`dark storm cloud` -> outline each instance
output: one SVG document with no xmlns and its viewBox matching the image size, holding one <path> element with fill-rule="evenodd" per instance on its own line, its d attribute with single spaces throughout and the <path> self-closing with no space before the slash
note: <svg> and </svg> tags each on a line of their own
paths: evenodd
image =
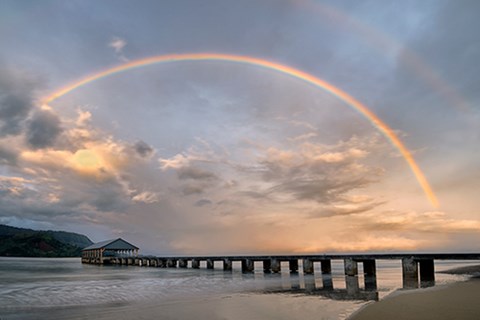
<svg viewBox="0 0 480 320">
<path fill-rule="evenodd" d="M 59 216 L 67 216 L 76 212 L 76 209 L 60 205 L 53 205 L 44 199 L 46 195 L 37 186 L 33 187 L 30 186 L 32 182 L 20 179 L 12 178 L 10 179 L 4 179 L 0 181 L 0 205 L 2 209 L 0 212 L 0 216 L 7 217 L 28 218 L 26 219 L 41 220 L 47 218 L 53 218 Z"/>
<path fill-rule="evenodd" d="M 135 151 L 140 157 L 145 158 L 146 158 L 153 154 L 154 150 L 152 147 L 143 141 L 139 140 L 133 146 L 133 147 Z"/>
<path fill-rule="evenodd" d="M 53 145 L 58 137 L 62 131 L 61 122 L 58 116 L 49 111 L 39 110 L 34 113 L 27 123 L 26 130 L 26 138 L 28 143 L 31 147 L 35 149 L 48 147 Z"/>
<path fill-rule="evenodd" d="M 54 183 L 45 182 L 39 183 L 21 179 L 13 178 L 0 180 L 0 216 L 37 220 L 50 219 L 91 220 L 106 212 L 123 212 L 130 204 L 128 193 L 116 178 L 100 180 L 78 180 L 64 172 L 58 172 L 62 177 L 61 188 L 58 188 L 58 180 L 54 179 Z"/>
<path fill-rule="evenodd" d="M 22 130 L 24 123 L 28 116 L 33 106 L 34 92 L 38 82 L 30 76 L 12 70 L 0 64 L 0 136 L 19 134 Z"/>
<path fill-rule="evenodd" d="M 88 200 L 99 211 L 104 212 L 117 211 L 122 211 L 127 205 L 129 201 L 125 201 L 125 194 L 118 186 L 114 186 L 110 185 L 103 188 L 97 190 L 96 196 L 95 196 Z"/>
<path fill-rule="evenodd" d="M 59 198 L 57 205 L 76 208 L 81 208 L 86 206 L 97 212 L 123 212 L 131 203 L 129 194 L 129 190 L 125 187 L 126 181 L 114 175 L 106 175 L 102 177 L 88 177 L 80 179 L 77 176 L 66 173 L 58 173 L 63 176 L 61 180 L 62 186 L 62 191 L 58 194 Z"/>
</svg>

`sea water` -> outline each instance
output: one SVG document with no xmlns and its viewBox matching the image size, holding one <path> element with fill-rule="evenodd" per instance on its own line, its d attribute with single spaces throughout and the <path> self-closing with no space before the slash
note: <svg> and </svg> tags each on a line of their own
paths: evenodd
<svg viewBox="0 0 480 320">
<path fill-rule="evenodd" d="M 79 258 L 0 258 L 0 319 L 201 319 L 205 317 L 212 319 L 287 319 L 309 317 L 313 319 L 345 319 L 356 310 L 376 297 L 380 299 L 402 287 L 401 262 L 396 260 L 377 260 L 377 290 L 365 290 L 362 266 L 359 262 L 359 276 L 353 279 L 353 284 L 345 279 L 342 261 L 332 261 L 332 276 L 321 276 L 320 265 L 315 264 L 315 275 L 290 274 L 287 264 L 282 263 L 282 272 L 278 274 L 263 274 L 262 264 L 256 264 L 254 274 L 242 274 L 239 263 L 234 263 L 232 272 L 225 272 L 217 263 L 214 270 L 206 269 L 202 263 L 200 269 L 174 269 L 128 266 L 105 266 L 82 264 Z M 436 273 L 436 286 L 467 279 L 462 276 Z M 436 272 L 468 264 L 473 262 L 464 262 L 435 261 Z"/>
</svg>

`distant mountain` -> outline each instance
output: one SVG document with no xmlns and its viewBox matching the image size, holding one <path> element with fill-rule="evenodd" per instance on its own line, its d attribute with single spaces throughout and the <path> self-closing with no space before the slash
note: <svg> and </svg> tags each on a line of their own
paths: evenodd
<svg viewBox="0 0 480 320">
<path fill-rule="evenodd" d="M 0 225 L 0 256 L 33 257 L 75 257 L 81 255 L 81 249 L 94 243 L 89 238 L 83 235 L 75 233 L 60 231 L 39 231 L 30 229 L 18 228 L 5 225 Z"/>
</svg>

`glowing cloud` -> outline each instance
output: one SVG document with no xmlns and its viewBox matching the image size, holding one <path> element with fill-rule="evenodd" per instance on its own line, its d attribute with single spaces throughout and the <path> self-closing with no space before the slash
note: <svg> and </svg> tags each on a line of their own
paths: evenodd
<svg viewBox="0 0 480 320">
<path fill-rule="evenodd" d="M 401 154 L 410 167 L 418 182 L 424 191 L 432 206 L 438 207 L 438 201 L 426 178 L 415 161 L 411 153 L 401 141 L 390 127 L 363 104 L 345 92 L 331 84 L 323 80 L 305 72 L 291 67 L 267 60 L 246 56 L 211 53 L 195 53 L 191 54 L 176 54 L 155 56 L 133 61 L 105 70 L 96 73 L 74 82 L 54 92 L 42 100 L 43 104 L 47 105 L 66 94 L 93 81 L 122 72 L 132 69 L 162 63 L 168 63 L 188 61 L 221 61 L 251 65 L 261 67 L 279 72 L 301 80 L 329 92 L 364 116 L 368 121 L 382 133 Z"/>
</svg>

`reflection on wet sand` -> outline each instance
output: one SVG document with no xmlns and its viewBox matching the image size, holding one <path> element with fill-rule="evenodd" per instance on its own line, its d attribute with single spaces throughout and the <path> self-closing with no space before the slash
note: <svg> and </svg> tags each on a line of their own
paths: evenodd
<svg viewBox="0 0 480 320">
<path fill-rule="evenodd" d="M 300 294 L 322 296 L 329 299 L 338 300 L 359 300 L 366 301 L 373 300 L 378 301 L 379 297 L 376 287 L 376 279 L 373 277 L 365 277 L 365 287 L 361 288 L 359 284 L 359 276 L 345 276 L 345 288 L 334 288 L 334 282 L 331 274 L 322 274 L 321 278 L 318 278 L 313 275 L 308 275 L 300 276 L 296 274 L 287 274 L 270 274 L 266 275 L 256 274 L 261 277 L 266 281 L 261 281 L 263 288 L 256 287 L 264 293 Z"/>
</svg>

